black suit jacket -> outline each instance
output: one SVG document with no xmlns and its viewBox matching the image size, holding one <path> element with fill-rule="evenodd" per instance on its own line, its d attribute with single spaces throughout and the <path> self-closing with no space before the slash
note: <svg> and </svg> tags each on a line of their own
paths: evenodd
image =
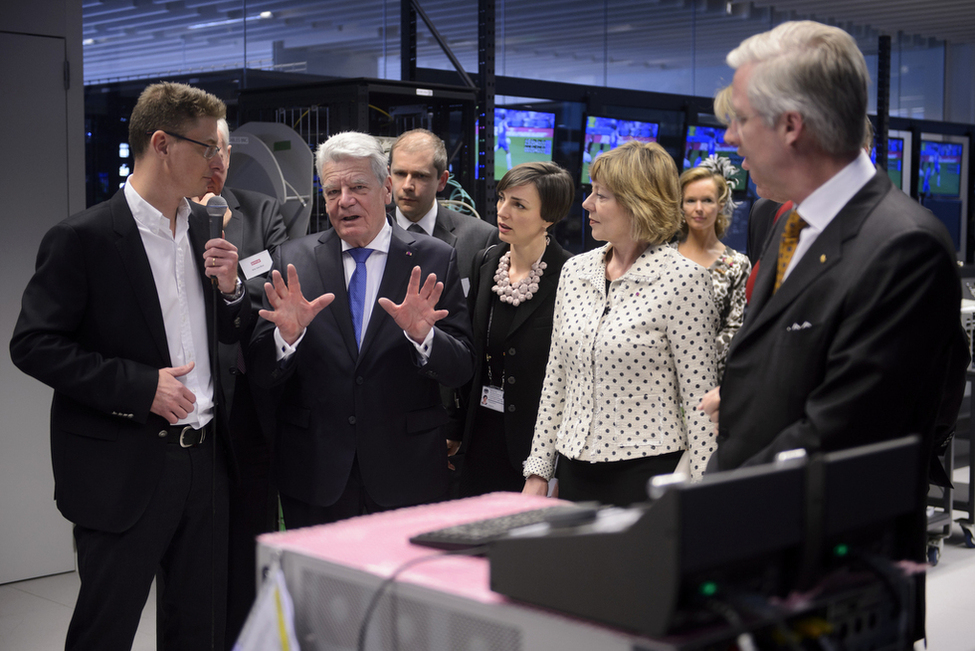
<svg viewBox="0 0 975 651">
<path fill-rule="evenodd" d="M 747 255 L 753 267 L 760 258 L 762 254 L 775 220 L 775 216 L 782 204 L 768 199 L 760 198 L 755 202 L 749 214 L 747 240 Z"/>
<path fill-rule="evenodd" d="M 552 334 L 555 300 L 561 268 L 570 255 L 552 238 L 542 257 L 547 266 L 539 282 L 539 288 L 531 300 L 518 306 L 505 339 L 506 356 L 504 362 L 506 382 L 504 389 L 504 421 L 509 460 L 516 469 L 520 469 L 524 460 L 529 456 L 536 418 L 545 374 Z M 495 295 L 491 289 L 500 258 L 510 249 L 510 245 L 503 244 L 486 250 L 474 268 L 468 302 L 472 317 L 475 360 L 473 379 L 465 393 L 467 397 L 464 436 L 464 449 L 468 447 L 480 406 L 481 380 L 490 310 Z"/>
<path fill-rule="evenodd" d="M 224 238 L 238 248 L 238 256 L 241 261 L 266 249 L 271 253 L 288 238 L 279 202 L 275 199 L 262 193 L 225 187 L 221 195 L 226 200 L 231 211 L 231 218 L 224 228 Z M 221 383 L 224 395 L 224 403 L 228 411 L 233 408 L 233 399 L 239 372 L 238 363 L 239 346 L 249 343 L 250 331 L 243 334 L 239 343 L 220 346 L 220 361 Z M 264 283 L 269 279 L 270 271 L 247 280 L 241 276 L 254 313 L 263 305 Z"/>
<path fill-rule="evenodd" d="M 497 227 L 471 216 L 462 214 L 444 207 L 438 203 L 438 211 L 436 223 L 432 236 L 445 242 L 457 251 L 458 272 L 461 278 L 466 278 L 470 277 L 475 256 L 482 250 L 500 242 Z"/>
<path fill-rule="evenodd" d="M 960 286 L 951 243 L 942 223 L 891 184 L 886 175 L 876 174 L 835 217 L 773 295 L 777 247 L 769 246 L 763 256 L 746 319 L 732 343 L 721 391 L 719 445 L 708 469 L 724 469 L 772 461 L 776 452 L 796 448 L 828 452 L 916 433 L 931 438 L 950 360 L 966 353 L 959 320 Z M 779 240 L 786 220 L 780 219 L 772 237 Z"/>
<path fill-rule="evenodd" d="M 150 410 L 158 381 L 158 369 L 172 366 L 162 315 L 147 254 L 122 190 L 111 199 L 73 216 L 49 230 L 39 248 L 35 273 L 25 289 L 21 311 L 10 346 L 12 360 L 21 370 L 55 389 L 51 415 L 51 443 L 57 505 L 67 519 L 84 527 L 112 532 L 126 531 L 143 513 L 162 473 L 167 443 L 157 435 L 169 424 Z M 229 307 L 221 298 L 216 319 L 220 341 L 234 342 L 250 316 L 249 301 L 240 301 Z M 201 261 L 209 230 L 205 208 L 193 205 L 189 221 L 189 237 L 197 260 Z M 211 284 L 199 264 L 199 278 L 209 298 Z M 215 327 L 210 298 L 206 302 L 208 331 Z M 214 372 L 215 402 L 220 403 L 219 374 Z M 224 427 L 217 430 L 225 438 Z"/>
<path fill-rule="evenodd" d="M 445 283 L 439 306 L 450 314 L 436 324 L 430 359 L 420 367 L 416 349 L 382 307 L 375 305 L 359 351 L 355 341 L 342 262 L 341 240 L 333 229 L 282 244 L 274 254 L 274 267 L 280 269 L 294 263 L 306 298 L 334 292 L 335 300 L 310 323 L 295 353 L 281 364 L 276 361 L 272 324 L 261 319 L 254 332 L 249 372 L 254 383 L 282 388 L 275 441 L 275 474 L 281 492 L 306 503 L 324 506 L 334 504 L 345 488 L 353 460 L 357 460 L 366 491 L 379 504 L 392 507 L 437 500 L 445 496 L 448 475 L 444 427 L 448 419 L 441 402 L 439 383 L 457 388 L 469 380 L 473 365 L 470 325 L 458 275 L 454 250 L 434 238 L 412 234 L 393 225 L 390 249 L 378 294 L 399 303 L 404 298 L 412 268 L 419 264 L 424 276 L 432 272 Z"/>
</svg>

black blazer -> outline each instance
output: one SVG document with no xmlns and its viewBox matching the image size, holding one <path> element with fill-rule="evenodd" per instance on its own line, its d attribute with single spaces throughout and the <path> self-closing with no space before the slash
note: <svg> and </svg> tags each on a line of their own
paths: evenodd
<svg viewBox="0 0 975 651">
<path fill-rule="evenodd" d="M 760 258 L 762 254 L 775 220 L 776 213 L 783 204 L 767 199 L 760 198 L 755 203 L 750 211 L 747 230 L 747 255 L 753 267 Z"/>
<path fill-rule="evenodd" d="M 167 443 L 157 435 L 169 424 L 150 410 L 158 381 L 158 369 L 172 366 L 162 315 L 149 262 L 136 224 L 121 189 L 113 198 L 73 216 L 53 227 L 40 243 L 35 272 L 25 289 L 21 311 L 10 346 L 12 360 L 20 369 L 54 389 L 51 417 L 51 444 L 57 506 L 68 520 L 85 527 L 110 532 L 124 532 L 141 517 L 161 476 Z M 221 342 L 235 342 L 251 315 L 248 300 L 229 306 L 219 299 L 216 321 Z M 192 204 L 188 234 L 197 260 L 201 262 L 209 231 L 205 208 Z M 219 373 L 214 373 L 214 400 L 221 409 Z M 199 263 L 199 278 L 208 297 L 211 284 Z M 206 301 L 208 331 L 215 327 L 210 299 Z M 225 427 L 218 426 L 218 433 L 226 441 Z"/>
<path fill-rule="evenodd" d="M 231 218 L 224 228 L 224 238 L 238 248 L 238 255 L 241 261 L 266 249 L 271 253 L 288 238 L 279 202 L 270 196 L 257 192 L 236 189 L 224 188 L 222 195 L 231 211 Z M 238 372 L 238 356 L 239 346 L 249 343 L 250 331 L 244 333 L 240 343 L 220 346 L 220 358 L 221 383 L 224 394 L 224 402 L 228 410 L 233 409 L 233 399 Z M 264 283 L 270 278 L 270 271 L 247 280 L 241 276 L 254 313 L 263 305 Z"/>
<path fill-rule="evenodd" d="M 731 345 L 721 392 L 719 445 L 709 465 L 710 471 L 772 461 L 776 452 L 796 448 L 831 451 L 916 433 L 931 437 L 951 359 L 966 354 L 959 318 L 960 286 L 953 249 L 943 224 L 894 186 L 884 174 L 876 174 L 822 232 L 773 296 L 777 246 L 766 247 L 744 323 Z M 780 218 L 771 237 L 779 240 L 786 220 Z"/>
<path fill-rule="evenodd" d="M 461 278 L 468 278 L 472 270 L 473 261 L 479 252 L 488 247 L 499 243 L 498 230 L 496 226 L 472 216 L 459 213 L 444 207 L 438 203 L 438 210 L 436 222 L 432 235 L 452 246 L 457 252 L 458 270 Z"/>
<path fill-rule="evenodd" d="M 405 295 L 412 267 L 420 265 L 424 277 L 432 271 L 445 285 L 438 307 L 448 310 L 448 316 L 436 323 L 430 359 L 424 366 L 418 366 L 416 349 L 383 308 L 375 305 L 360 350 L 356 346 L 342 261 L 341 240 L 333 229 L 282 244 L 274 254 L 274 268 L 296 267 L 304 295 L 311 298 L 331 291 L 336 299 L 310 323 L 295 353 L 281 365 L 276 361 L 272 324 L 262 319 L 257 324 L 250 352 L 248 373 L 252 383 L 266 387 L 280 387 L 282 395 L 277 414 L 275 441 L 275 478 L 282 493 L 310 504 L 325 506 L 335 503 L 345 488 L 353 460 L 357 461 L 366 490 L 379 504 L 390 507 L 422 503 L 445 497 L 448 475 L 444 427 L 448 419 L 440 397 L 439 383 L 457 388 L 469 380 L 473 366 L 470 326 L 453 249 L 434 238 L 408 232 L 395 225 L 379 294 L 399 303 Z"/>
<path fill-rule="evenodd" d="M 504 402 L 504 420 L 508 454 L 514 468 L 520 469 L 523 460 L 529 456 L 551 340 L 556 293 L 562 266 L 571 256 L 552 238 L 542 257 L 547 266 L 539 282 L 539 289 L 531 300 L 518 306 L 506 338 Z M 491 290 L 500 258 L 510 249 L 510 245 L 502 244 L 483 251 L 473 269 L 468 304 L 473 320 L 473 336 L 475 355 L 473 379 L 464 393 L 467 397 L 463 448 L 467 448 L 480 409 L 481 379 L 490 309 L 495 294 Z"/>
</svg>

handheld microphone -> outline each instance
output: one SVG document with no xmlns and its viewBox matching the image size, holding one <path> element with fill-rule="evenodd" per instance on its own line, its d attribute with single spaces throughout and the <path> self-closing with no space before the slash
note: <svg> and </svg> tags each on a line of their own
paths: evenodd
<svg viewBox="0 0 975 651">
<path fill-rule="evenodd" d="M 213 239 L 221 238 L 223 230 L 223 218 L 228 206 L 227 200 L 219 196 L 215 196 L 210 198 L 206 205 L 206 209 L 210 220 L 210 238 Z"/>
<path fill-rule="evenodd" d="M 219 196 L 215 196 L 210 198 L 206 205 L 206 210 L 209 216 L 210 228 L 210 239 L 217 239 L 222 237 L 223 231 L 223 218 L 228 206 L 227 200 Z M 216 276 L 211 276 L 212 287 L 216 288 L 218 281 Z"/>
</svg>

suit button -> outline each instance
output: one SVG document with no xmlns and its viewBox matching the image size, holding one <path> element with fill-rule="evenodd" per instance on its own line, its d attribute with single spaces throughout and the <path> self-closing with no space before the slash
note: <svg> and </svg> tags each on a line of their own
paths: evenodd
<svg viewBox="0 0 975 651">
<path fill-rule="evenodd" d="M 516 409 L 515 405 L 511 404 L 510 403 L 507 407 L 507 411 L 510 412 L 514 412 Z"/>
<path fill-rule="evenodd" d="M 511 356 L 515 356 L 516 354 L 516 349 L 514 348 L 509 348 L 508 352 L 507 350 L 507 355 Z"/>
<path fill-rule="evenodd" d="M 362 385 L 364 382 L 364 378 L 360 376 L 356 378 L 356 384 L 358 385 Z"/>
<path fill-rule="evenodd" d="M 162 430 L 158 433 L 158 437 L 161 438 L 166 438 L 167 434 L 167 430 Z"/>
<path fill-rule="evenodd" d="M 356 423 L 356 417 L 354 416 L 350 416 L 348 420 L 349 424 L 351 425 L 355 425 Z"/>
<path fill-rule="evenodd" d="M 516 383 L 516 378 L 512 376 L 509 376 L 507 379 L 508 384 L 512 384 L 512 385 Z"/>
</svg>

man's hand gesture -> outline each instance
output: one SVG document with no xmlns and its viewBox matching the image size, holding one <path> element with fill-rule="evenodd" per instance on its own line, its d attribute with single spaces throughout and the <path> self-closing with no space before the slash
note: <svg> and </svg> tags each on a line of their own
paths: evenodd
<svg viewBox="0 0 975 651">
<path fill-rule="evenodd" d="M 272 310 L 260 310 L 259 315 L 277 326 L 284 341 L 290 345 L 295 343 L 318 313 L 332 302 L 335 294 L 327 293 L 322 295 L 310 302 L 305 299 L 301 292 L 301 287 L 295 267 L 289 263 L 287 268 L 288 280 L 286 285 L 280 272 L 275 269 L 272 273 L 272 282 L 265 283 L 265 290 Z"/>
<path fill-rule="evenodd" d="M 420 266 L 415 266 L 412 271 L 407 291 L 402 303 L 398 305 L 386 297 L 379 298 L 378 303 L 391 315 L 398 326 L 416 343 L 422 343 L 436 322 L 448 315 L 448 310 L 435 310 L 444 287 L 442 282 L 437 282 L 435 274 L 430 273 L 421 288 L 419 283 L 421 272 Z"/>
</svg>

